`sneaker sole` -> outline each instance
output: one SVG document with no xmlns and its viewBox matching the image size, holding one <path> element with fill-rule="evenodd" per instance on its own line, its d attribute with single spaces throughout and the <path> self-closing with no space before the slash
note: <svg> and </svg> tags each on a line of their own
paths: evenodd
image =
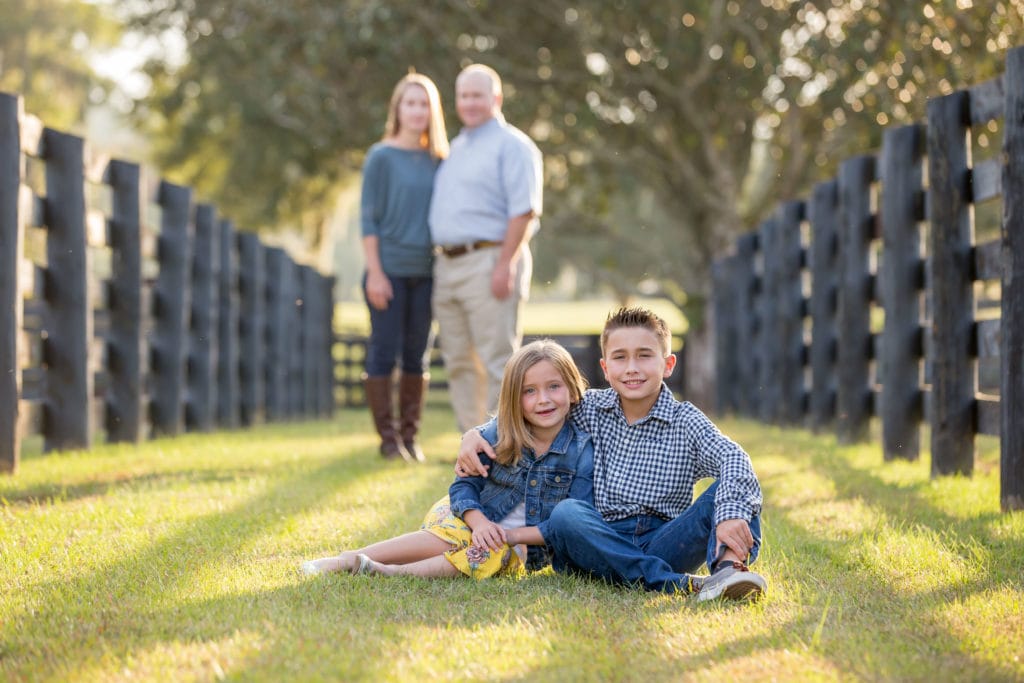
<svg viewBox="0 0 1024 683">
<path fill-rule="evenodd" d="M 751 580 L 741 580 L 724 587 L 714 594 L 698 594 L 698 602 L 710 601 L 725 598 L 738 601 L 747 600 L 753 601 L 759 599 L 763 593 L 763 587 L 758 583 Z"/>
<path fill-rule="evenodd" d="M 758 583 L 751 581 L 743 581 L 729 586 L 724 590 L 722 596 L 734 600 L 755 600 L 762 596 L 763 591 L 762 588 Z"/>
</svg>

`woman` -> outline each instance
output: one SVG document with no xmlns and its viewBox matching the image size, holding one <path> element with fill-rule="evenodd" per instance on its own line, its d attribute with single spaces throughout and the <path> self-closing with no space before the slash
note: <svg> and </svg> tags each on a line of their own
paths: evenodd
<svg viewBox="0 0 1024 683">
<path fill-rule="evenodd" d="M 427 217 L 436 169 L 449 150 L 438 88 L 429 78 L 412 72 L 397 83 L 392 95 L 383 139 L 369 149 L 363 168 L 361 223 L 366 266 L 364 291 L 370 314 L 371 332 L 366 356 L 364 384 L 367 401 L 381 442 L 380 454 L 387 459 L 402 458 L 409 462 L 424 461 L 424 453 L 416 440 L 427 381 L 426 351 L 431 326 L 432 252 Z M 399 358 L 401 371 L 398 399 L 398 425 L 395 421 L 392 398 L 392 372 Z"/>
</svg>

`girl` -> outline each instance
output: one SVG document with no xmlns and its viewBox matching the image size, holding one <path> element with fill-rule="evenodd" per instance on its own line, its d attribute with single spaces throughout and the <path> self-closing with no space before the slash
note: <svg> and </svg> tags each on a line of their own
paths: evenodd
<svg viewBox="0 0 1024 683">
<path fill-rule="evenodd" d="M 438 90 L 430 78 L 412 72 L 397 83 L 391 99 L 383 140 L 370 148 L 364 164 L 361 204 L 361 222 L 366 269 L 363 287 L 370 314 L 370 334 L 365 364 L 364 390 L 381 443 L 380 454 L 386 458 L 403 458 L 408 461 L 421 461 L 425 458 L 416 438 L 419 426 L 426 380 L 425 356 L 431 324 L 432 269 L 433 261 L 428 215 L 435 173 L 441 160 L 448 155 L 448 142 Z M 394 417 L 391 375 L 398 357 L 401 361 L 398 425 Z"/>
<path fill-rule="evenodd" d="M 586 385 L 567 350 L 552 340 L 538 340 L 523 347 L 510 357 L 501 386 L 496 423 L 481 433 L 497 454 L 493 461 L 483 456 L 490 467 L 489 477 L 456 478 L 445 497 L 428 513 L 420 530 L 331 557 L 303 563 L 302 572 L 310 574 L 338 571 L 431 577 L 468 576 L 481 579 L 498 574 L 517 575 L 526 568 L 539 568 L 549 561 L 543 533 L 554 505 L 568 497 L 592 501 L 593 451 L 589 436 L 566 419 L 571 408 L 579 402 Z M 528 556 L 524 558 L 524 545 L 530 546 Z"/>
</svg>

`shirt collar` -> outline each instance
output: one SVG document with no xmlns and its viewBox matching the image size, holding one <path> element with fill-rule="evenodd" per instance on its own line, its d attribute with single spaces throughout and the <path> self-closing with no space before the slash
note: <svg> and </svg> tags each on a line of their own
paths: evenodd
<svg viewBox="0 0 1024 683">
<path fill-rule="evenodd" d="M 576 432 L 576 429 L 572 421 L 567 419 L 553 441 L 547 452 L 542 456 L 537 456 L 537 454 L 524 446 L 523 453 L 539 460 L 545 458 L 550 454 L 563 455 L 567 453 L 570 444 Z"/>
<path fill-rule="evenodd" d="M 664 422 L 671 422 L 675 400 L 671 390 L 662 381 L 659 396 L 649 412 L 640 422 L 650 419 L 657 419 Z M 609 389 L 599 395 L 596 403 L 598 408 L 605 410 L 616 410 L 619 414 L 623 414 L 618 394 L 613 390 Z"/>
<path fill-rule="evenodd" d="M 574 435 L 574 430 L 570 421 L 567 419 L 553 441 L 551 446 L 548 450 L 549 453 L 565 454 L 568 450 L 569 445 Z"/>
<path fill-rule="evenodd" d="M 474 128 L 462 128 L 460 134 L 464 135 L 471 139 L 484 134 L 498 127 L 505 125 L 505 121 L 501 112 L 497 112 L 493 117 L 486 122 Z"/>
</svg>

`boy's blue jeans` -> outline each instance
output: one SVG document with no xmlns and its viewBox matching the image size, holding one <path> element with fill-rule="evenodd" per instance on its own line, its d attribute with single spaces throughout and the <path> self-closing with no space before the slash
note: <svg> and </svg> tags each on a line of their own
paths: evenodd
<svg viewBox="0 0 1024 683">
<path fill-rule="evenodd" d="M 578 573 L 618 584 L 639 585 L 648 590 L 669 592 L 686 591 L 687 574 L 696 571 L 703 560 L 710 569 L 719 555 L 714 526 L 714 497 L 719 483 L 715 482 L 685 511 L 675 519 L 667 521 L 651 516 L 638 516 L 607 523 L 591 503 L 567 498 L 555 507 L 549 520 L 545 540 L 554 550 L 553 567 L 558 572 Z M 749 523 L 755 541 L 749 560 L 756 559 L 761 541 L 759 517 L 755 516 Z"/>
</svg>

